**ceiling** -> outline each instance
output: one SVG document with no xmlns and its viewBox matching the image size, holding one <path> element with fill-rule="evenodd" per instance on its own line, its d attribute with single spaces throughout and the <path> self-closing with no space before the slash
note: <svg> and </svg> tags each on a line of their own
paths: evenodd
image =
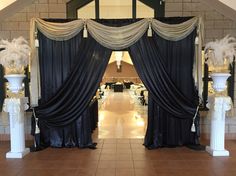
<svg viewBox="0 0 236 176">
<path fill-rule="evenodd" d="M 0 5 L 0 10 L 4 9 L 6 7 L 16 1 L 17 0 L 1 0 Z"/>
<path fill-rule="evenodd" d="M 134 64 L 132 62 L 129 54 L 128 51 L 123 51 L 122 61 L 132 65 Z M 115 51 L 113 51 L 110 58 L 109 63 L 109 64 L 115 62 L 116 62 Z"/>
<path fill-rule="evenodd" d="M 35 1 L 33 0 L 0 0 L 0 20 L 2 20 L 14 14 L 18 11 L 22 9 L 28 5 L 33 3 Z M 236 21 L 236 1 L 234 0 L 200 0 L 203 2 L 207 4 L 211 7 L 212 7 L 225 16 L 235 21 Z M 107 3 L 110 1 L 106 0 L 102 0 Z M 153 2 L 151 1 L 146 1 L 149 2 Z M 126 2 L 130 2 L 132 1 L 128 1 Z M 144 0 L 140 0 L 142 1 Z"/>
</svg>

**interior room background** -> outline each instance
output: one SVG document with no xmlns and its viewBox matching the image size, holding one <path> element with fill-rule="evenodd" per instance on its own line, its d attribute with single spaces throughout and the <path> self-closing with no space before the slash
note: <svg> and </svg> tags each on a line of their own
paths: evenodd
<svg viewBox="0 0 236 176">
<path fill-rule="evenodd" d="M 31 17 L 50 18 L 67 18 L 67 8 L 66 3 L 70 0 L 31 0 L 24 3 L 24 7 L 19 11 L 15 11 L 9 10 L 4 12 L 5 19 L 0 19 L 0 38 L 10 40 L 17 37 L 22 36 L 28 40 L 29 40 L 29 25 Z M 165 0 L 164 17 L 181 16 L 195 16 L 200 15 L 203 17 L 205 26 L 205 43 L 213 40 L 217 38 L 221 38 L 228 34 L 236 36 L 236 21 L 234 21 L 225 15 L 207 5 L 203 0 Z M 136 18 L 151 17 L 155 16 L 154 10 L 138 0 L 136 2 Z M 115 4 L 106 3 L 106 0 L 101 0 L 100 5 L 100 11 L 99 18 L 111 18 L 111 10 L 116 5 L 116 0 L 112 1 Z M 233 117 L 227 118 L 226 125 L 226 138 L 236 138 L 236 114 Z M 112 14 L 120 18 L 132 18 L 132 0 L 128 0 L 118 8 L 122 8 L 122 14 Z M 1 117 L 0 120 L 0 140 L 9 140 L 9 124 L 6 120 L 4 123 Z M 206 112 L 202 110 L 201 130 L 203 134 L 208 135 L 210 128 L 210 121 L 205 118 Z M 93 9 L 93 2 L 87 6 L 87 7 L 87 17 L 96 17 L 95 11 L 92 10 L 88 11 L 88 9 Z M 30 114 L 26 121 L 27 121 L 25 131 L 26 129 L 27 138 L 30 138 Z M 83 9 L 78 12 L 79 18 L 85 18 L 86 16 L 83 16 Z M 0 99 L 2 99 L 4 95 L 2 93 L 3 86 L 1 86 L 1 91 Z M 0 85 L 4 84 L 3 80 L 0 76 Z M 236 92 L 234 89 L 234 102 Z M 0 68 L 0 73 L 2 72 L 2 68 Z M 115 12 L 115 9 L 112 10 Z"/>
</svg>

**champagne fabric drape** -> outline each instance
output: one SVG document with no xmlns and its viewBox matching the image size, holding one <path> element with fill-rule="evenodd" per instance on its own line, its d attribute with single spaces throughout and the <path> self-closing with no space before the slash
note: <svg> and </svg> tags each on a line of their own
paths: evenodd
<svg viewBox="0 0 236 176">
<path fill-rule="evenodd" d="M 102 45 L 108 48 L 115 50 L 119 50 L 124 49 L 132 45 L 140 39 L 146 31 L 148 27 L 149 21 L 148 23 L 148 19 L 143 19 L 139 21 L 125 26 L 119 27 L 113 27 L 104 25 L 99 23 L 92 20 L 88 20 L 87 22 L 87 26 L 89 33 L 94 39 Z"/>
<path fill-rule="evenodd" d="M 167 40 L 173 41 L 177 41 L 182 39 L 189 35 L 195 28 L 198 24 L 199 22 L 202 23 L 198 20 L 201 20 L 201 18 L 194 17 L 196 18 L 194 18 L 189 19 L 189 20 L 179 24 L 170 24 L 164 23 L 160 21 L 156 20 L 152 20 L 152 29 L 159 35 L 163 38 Z"/>
<path fill-rule="evenodd" d="M 143 19 L 134 23 L 120 27 L 112 27 L 101 24 L 92 20 L 73 20 L 75 21 L 59 24 L 45 21 L 34 17 L 31 21 L 30 42 L 32 50 L 31 57 L 31 79 L 32 77 L 31 86 L 31 106 L 38 106 L 38 100 L 41 96 L 40 87 L 40 80 L 38 64 L 38 57 L 37 48 L 35 45 L 36 35 L 38 30 L 42 32 L 46 36 L 51 39 L 59 41 L 67 40 L 71 38 L 77 34 L 84 28 L 84 32 L 88 32 L 96 41 L 106 47 L 114 50 L 118 50 L 126 48 L 130 46 L 139 40 L 147 30 L 149 26 L 156 32 L 164 38 L 169 40 L 176 41 L 180 40 L 189 34 L 197 27 L 198 34 L 198 38 L 199 42 L 196 48 L 196 52 L 200 52 L 202 40 L 203 40 L 203 23 L 201 17 L 195 17 L 187 21 L 179 24 L 166 24 L 159 21 L 155 19 Z M 202 91 L 201 78 L 201 61 L 200 54 L 198 54 L 195 63 L 196 64 L 194 72 L 195 82 L 198 87 L 200 96 Z"/>
</svg>

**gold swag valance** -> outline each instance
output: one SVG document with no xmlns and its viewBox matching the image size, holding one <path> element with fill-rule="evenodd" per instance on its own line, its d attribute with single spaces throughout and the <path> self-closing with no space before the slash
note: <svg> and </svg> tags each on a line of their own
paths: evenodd
<svg viewBox="0 0 236 176">
<path fill-rule="evenodd" d="M 204 29 L 203 22 L 201 17 L 194 17 L 180 24 L 167 24 L 162 22 L 155 19 L 143 19 L 138 21 L 131 24 L 120 27 L 112 27 L 101 24 L 95 21 L 90 19 L 80 20 L 75 20 L 70 22 L 62 23 L 47 22 L 47 21 L 37 18 L 31 19 L 30 30 L 30 44 L 32 49 L 31 56 L 31 106 L 33 107 L 38 106 L 38 101 L 41 95 L 40 90 L 40 81 L 39 66 L 37 42 L 37 31 L 41 32 L 47 37 L 52 40 L 61 41 L 68 40 L 72 38 L 78 34 L 83 28 L 84 31 L 84 36 L 86 36 L 87 31 L 97 42 L 106 47 L 115 50 L 121 50 L 126 48 L 132 45 L 136 42 L 143 36 L 146 31 L 148 31 L 148 35 L 151 36 L 151 30 L 155 31 L 159 35 L 164 38 L 168 40 L 177 41 L 182 39 L 189 35 L 197 27 L 197 32 L 195 52 L 195 61 L 194 65 L 193 74 L 196 86 L 198 87 L 199 95 L 201 98 L 202 90 L 202 70 L 201 72 L 202 64 L 201 52 L 204 33 Z"/>
</svg>

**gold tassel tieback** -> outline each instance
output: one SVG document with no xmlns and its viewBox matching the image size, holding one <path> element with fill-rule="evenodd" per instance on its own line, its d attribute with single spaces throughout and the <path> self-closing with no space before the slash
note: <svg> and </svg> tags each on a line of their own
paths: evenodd
<svg viewBox="0 0 236 176">
<path fill-rule="evenodd" d="M 88 33 L 87 29 L 86 24 L 84 24 L 83 37 L 86 38 L 88 37 Z"/>
<path fill-rule="evenodd" d="M 193 118 L 193 122 L 191 128 L 191 132 L 196 132 L 196 130 L 195 123 L 194 123 L 198 113 L 199 107 L 199 106 L 198 104 L 194 117 Z"/>
<path fill-rule="evenodd" d="M 151 24 L 151 20 L 149 23 L 148 32 L 147 30 L 147 35 L 148 37 L 152 37 L 152 31 Z"/>
<path fill-rule="evenodd" d="M 37 47 L 38 49 L 39 45 L 39 41 L 37 37 L 37 32 L 35 32 L 35 47 Z"/>
</svg>

